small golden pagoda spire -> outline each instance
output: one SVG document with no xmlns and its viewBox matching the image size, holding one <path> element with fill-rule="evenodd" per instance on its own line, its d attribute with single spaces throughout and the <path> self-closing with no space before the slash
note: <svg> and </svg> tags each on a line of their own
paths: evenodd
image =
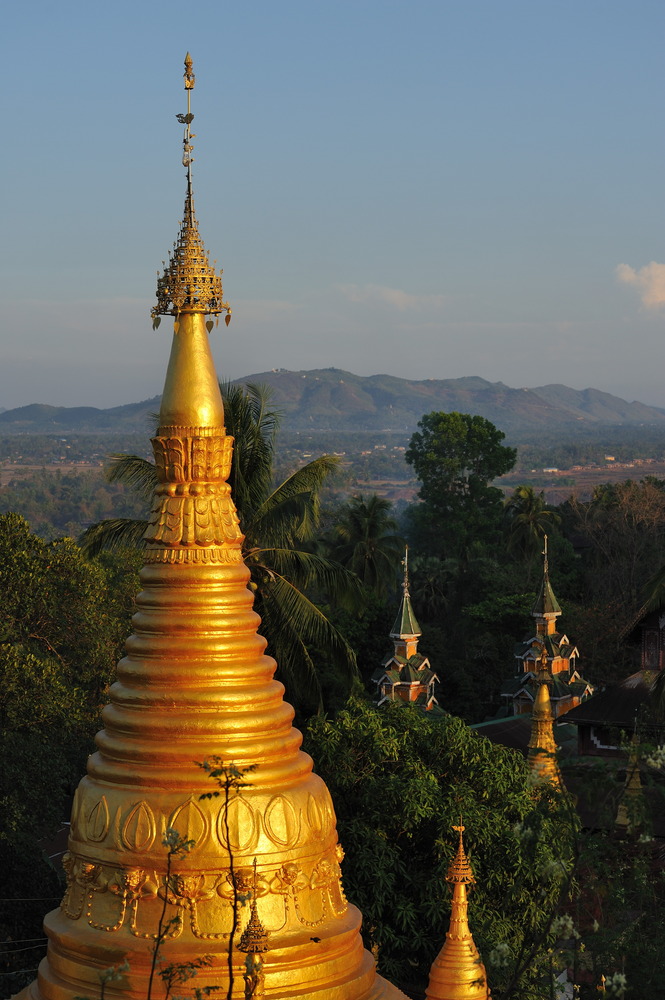
<svg viewBox="0 0 665 1000">
<path fill-rule="evenodd" d="M 553 733 L 553 715 L 549 693 L 549 685 L 551 678 L 548 668 L 548 657 L 546 648 L 543 646 L 537 678 L 537 691 L 532 712 L 532 722 L 527 761 L 534 780 L 538 783 L 549 782 L 560 787 L 561 779 L 556 757 L 557 749 Z"/>
<path fill-rule="evenodd" d="M 341 852 L 330 793 L 301 748 L 302 736 L 292 727 L 293 709 L 283 701 L 284 687 L 274 679 L 275 661 L 266 655 L 241 548 L 243 538 L 228 481 L 234 440 L 225 433 L 222 401 L 210 351 L 205 316 L 229 309 L 221 299 L 221 283 L 197 254 L 189 158 L 186 210 L 180 240 L 158 288 L 157 316 L 171 312 L 176 320 L 157 434 L 153 441 L 158 480 L 146 537 L 147 545 L 133 627 L 102 717 L 104 726 L 74 799 L 66 860 L 67 888 L 61 906 L 44 919 L 49 948 L 36 980 L 20 994 L 22 1000 L 68 1000 L 99 995 L 100 973 L 126 961 L 129 968 L 113 994 L 126 1000 L 145 1000 L 151 981 L 153 1000 L 163 997 L 162 983 L 154 975 L 153 954 L 160 928 L 168 931 L 158 947 L 161 963 L 185 966 L 205 954 L 212 961 L 198 972 L 197 987 L 218 989 L 236 1000 L 264 988 L 272 1000 L 297 997 L 319 1000 L 405 1000 L 402 993 L 378 976 L 360 935 L 361 914 L 346 901 L 341 882 Z M 214 795 L 200 762 L 215 757 L 233 778 L 225 793 Z M 187 95 L 185 158 L 191 156 L 189 98 L 194 80 L 190 55 L 184 63 Z M 252 898 L 252 915 L 243 935 L 237 932 L 240 899 Z M 270 934 L 271 961 L 256 969 L 265 934 Z M 174 830 L 189 849 L 171 853 Z"/>
<path fill-rule="evenodd" d="M 460 834 L 458 847 L 445 879 L 453 885 L 453 894 L 450 925 L 443 947 L 432 965 L 426 995 L 429 1000 L 489 1000 L 490 994 L 487 984 L 486 971 L 472 937 L 468 922 L 467 886 L 475 882 L 472 870 L 464 850 L 463 837 L 464 826 L 461 824 L 452 828 Z"/>
<path fill-rule="evenodd" d="M 264 995 L 264 989 L 265 977 L 263 971 L 263 960 L 259 957 L 268 950 L 268 940 L 269 936 L 258 916 L 257 907 L 257 858 L 253 860 L 253 875 L 252 898 L 250 912 L 250 918 L 242 934 L 237 948 L 246 954 L 244 979 L 245 983 L 245 1000 L 252 1000 Z"/>
</svg>

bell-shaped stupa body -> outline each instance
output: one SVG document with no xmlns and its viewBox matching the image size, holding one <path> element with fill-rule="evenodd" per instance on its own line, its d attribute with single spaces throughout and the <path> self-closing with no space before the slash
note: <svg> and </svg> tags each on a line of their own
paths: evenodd
<svg viewBox="0 0 665 1000">
<path fill-rule="evenodd" d="M 232 977 L 232 997 L 317 998 L 328 1000 L 396 1000 L 404 995 L 376 975 L 373 957 L 362 947 L 359 911 L 347 902 L 340 882 L 341 851 L 330 794 L 305 753 L 281 684 L 273 679 L 275 661 L 266 654 L 241 549 L 243 539 L 228 482 L 233 443 L 224 430 L 223 406 L 208 342 L 207 316 L 226 311 L 219 276 L 196 264 L 197 288 L 185 277 L 191 262 L 179 246 L 159 283 L 157 312 L 175 315 L 175 329 L 154 451 L 159 477 L 150 522 L 133 630 L 102 718 L 104 726 L 74 800 L 66 861 L 67 889 L 61 907 L 46 916 L 48 951 L 35 982 L 20 995 L 31 1000 L 98 999 L 103 972 L 126 961 L 128 969 L 105 982 L 105 998 L 147 998 L 157 932 L 165 931 L 151 993 L 155 1000 L 165 994 L 158 968 L 209 956 L 209 963 L 177 993 L 193 994 L 193 988 L 215 987 L 225 997 Z M 198 763 L 215 758 L 245 786 L 214 797 L 200 797 L 218 789 Z M 202 244 L 192 237 L 190 107 L 184 122 L 188 193 L 183 230 L 198 254 Z M 166 860 L 170 830 L 192 843 Z M 193 82 L 190 60 L 185 75 L 188 98 Z"/>
</svg>

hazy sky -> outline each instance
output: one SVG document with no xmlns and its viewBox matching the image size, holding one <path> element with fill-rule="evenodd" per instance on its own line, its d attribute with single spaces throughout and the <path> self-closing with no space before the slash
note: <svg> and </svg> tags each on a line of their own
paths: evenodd
<svg viewBox="0 0 665 1000">
<path fill-rule="evenodd" d="M 187 107 L 182 85 L 183 55 L 191 50 L 197 81 L 193 95 L 196 205 L 202 237 L 224 272 L 224 290 L 233 308 L 232 324 L 212 332 L 220 376 L 235 377 L 274 368 L 341 367 L 360 374 L 387 373 L 416 379 L 476 375 L 515 386 L 562 382 L 577 388 L 594 387 L 665 407 L 665 292 L 663 110 L 665 87 L 665 5 L 662 0 L 256 0 L 223 2 L 37 0 L 8 6 L 3 15 L 3 235 L 1 275 L 0 407 L 32 403 L 110 406 L 146 398 L 161 391 L 171 336 L 167 320 L 153 333 L 149 319 L 157 270 L 177 235 L 185 188 L 177 114 Z"/>
</svg>

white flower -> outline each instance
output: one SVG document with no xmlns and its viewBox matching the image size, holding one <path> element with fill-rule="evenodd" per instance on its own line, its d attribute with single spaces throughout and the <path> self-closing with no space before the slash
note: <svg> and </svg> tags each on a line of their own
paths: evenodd
<svg viewBox="0 0 665 1000">
<path fill-rule="evenodd" d="M 661 769 L 665 768 L 665 745 L 661 745 L 655 749 L 653 753 L 646 757 L 646 763 L 650 766 L 656 769 Z"/>
<path fill-rule="evenodd" d="M 567 939 L 574 936 L 577 936 L 571 916 L 567 914 L 563 914 L 554 918 L 551 925 L 551 931 L 557 939 Z"/>
</svg>

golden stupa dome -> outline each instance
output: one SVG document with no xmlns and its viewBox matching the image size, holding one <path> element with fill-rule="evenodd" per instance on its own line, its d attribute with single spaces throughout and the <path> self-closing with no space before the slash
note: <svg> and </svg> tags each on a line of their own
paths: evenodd
<svg viewBox="0 0 665 1000">
<path fill-rule="evenodd" d="M 202 961 L 196 979 L 178 990 L 216 988 L 222 996 L 352 1000 L 396 1000 L 404 995 L 379 977 L 359 934 L 361 915 L 346 899 L 341 884 L 341 852 L 330 794 L 305 753 L 281 684 L 273 679 L 276 663 L 267 655 L 241 550 L 242 534 L 228 483 L 233 441 L 225 433 L 222 401 L 208 342 L 211 315 L 228 310 L 218 284 L 202 262 L 203 244 L 182 236 L 192 226 L 190 100 L 194 79 L 189 55 L 184 68 L 188 107 L 184 120 L 188 193 L 181 239 L 159 287 L 156 314 L 175 314 L 173 341 L 154 449 L 159 478 L 146 537 L 147 547 L 133 625 L 96 741 L 97 746 L 74 798 L 66 866 L 67 889 L 61 905 L 44 919 L 49 944 L 36 981 L 19 995 L 30 1000 L 97 999 L 105 975 L 105 997 L 143 999 L 165 995 L 160 969 Z M 199 268 L 200 284 L 187 286 L 190 265 Z"/>
</svg>

